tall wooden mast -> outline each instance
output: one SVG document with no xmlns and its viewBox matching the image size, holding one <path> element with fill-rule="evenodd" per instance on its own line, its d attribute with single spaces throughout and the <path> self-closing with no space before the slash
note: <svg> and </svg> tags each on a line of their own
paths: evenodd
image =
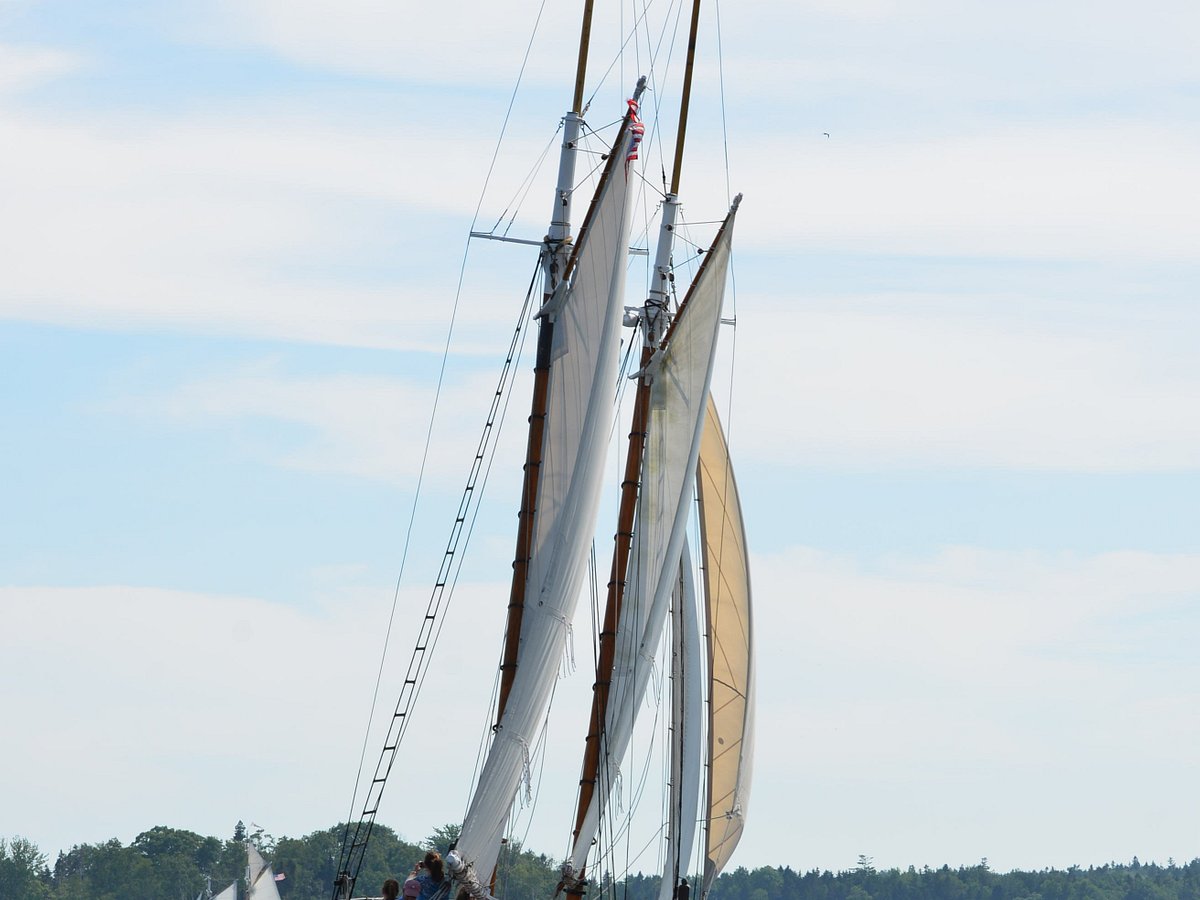
<svg viewBox="0 0 1200 900">
<path fill-rule="evenodd" d="M 671 286 L 671 257 L 674 227 L 678 205 L 677 195 L 682 160 L 699 18 L 700 0 L 693 0 L 684 83 L 670 192 L 665 196 L 651 289 L 640 320 L 643 331 L 643 348 L 630 431 L 604 615 L 599 641 L 597 668 L 583 762 L 573 840 L 577 842 L 595 795 L 601 761 L 602 745 L 615 660 L 617 629 L 624 601 L 633 531 L 645 447 L 651 385 L 646 369 L 662 340 Z M 561 887 L 568 895 L 579 896 L 584 892 L 585 868 L 581 865 L 576 873 L 565 873 Z"/>
<path fill-rule="evenodd" d="M 503 716 L 516 674 L 528 573 L 536 513 L 536 503 L 542 459 L 551 353 L 554 329 L 553 322 L 543 317 L 539 322 L 528 438 L 516 542 L 495 723 L 499 723 Z M 585 0 L 572 105 L 563 121 L 563 139 L 551 223 L 543 246 L 544 298 L 547 302 L 566 275 L 566 265 L 570 250 L 570 216 L 576 157 L 575 150 L 582 121 L 582 105 L 594 0 Z"/>
</svg>

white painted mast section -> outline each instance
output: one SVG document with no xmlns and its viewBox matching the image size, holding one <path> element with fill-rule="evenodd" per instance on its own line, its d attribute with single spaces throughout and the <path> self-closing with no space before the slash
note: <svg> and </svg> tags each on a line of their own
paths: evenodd
<svg viewBox="0 0 1200 900">
<path fill-rule="evenodd" d="M 582 125 L 582 116 L 580 111 L 569 111 L 563 119 L 563 140 L 561 148 L 558 176 L 555 193 L 555 199 L 547 240 L 553 243 L 567 241 L 570 236 L 571 201 L 574 189 L 577 143 Z"/>
<path fill-rule="evenodd" d="M 667 318 L 663 313 L 668 312 L 671 295 L 673 239 L 675 223 L 679 206 L 678 196 L 669 193 L 664 199 L 651 286 L 644 308 L 643 325 L 643 344 L 657 349 L 664 334 Z"/>
<path fill-rule="evenodd" d="M 579 111 L 569 111 L 563 119 L 563 139 L 560 151 L 559 166 L 550 226 L 544 241 L 545 248 L 542 259 L 544 271 L 544 296 L 548 301 L 561 281 L 571 249 L 571 209 L 577 158 L 577 144 L 583 117 Z"/>
</svg>

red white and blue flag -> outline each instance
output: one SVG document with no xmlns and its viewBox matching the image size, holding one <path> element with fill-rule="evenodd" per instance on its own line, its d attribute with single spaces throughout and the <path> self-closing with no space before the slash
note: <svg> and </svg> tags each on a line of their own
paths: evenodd
<svg viewBox="0 0 1200 900">
<path fill-rule="evenodd" d="M 639 146 L 644 136 L 644 125 L 638 116 L 639 104 L 634 99 L 628 99 L 630 121 L 629 129 L 630 137 L 630 143 L 626 161 L 628 163 L 637 159 Z"/>
</svg>

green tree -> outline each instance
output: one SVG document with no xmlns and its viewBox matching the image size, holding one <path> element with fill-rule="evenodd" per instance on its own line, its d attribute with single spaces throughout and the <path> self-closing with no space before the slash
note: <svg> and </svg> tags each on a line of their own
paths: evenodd
<svg viewBox="0 0 1200 900">
<path fill-rule="evenodd" d="M 30 900 L 43 900 L 50 897 L 50 875 L 46 857 L 35 844 L 21 837 L 14 837 L 9 843 L 0 837 L 0 898 L 26 898 Z"/>
<path fill-rule="evenodd" d="M 427 851 L 436 851 L 444 856 L 457 841 L 461 832 L 461 825 L 457 823 L 450 823 L 434 829 L 433 833 L 426 837 L 421 846 Z"/>
</svg>

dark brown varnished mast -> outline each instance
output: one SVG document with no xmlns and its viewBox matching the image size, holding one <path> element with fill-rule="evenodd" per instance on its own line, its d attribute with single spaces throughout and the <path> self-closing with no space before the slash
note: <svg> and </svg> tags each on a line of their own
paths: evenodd
<svg viewBox="0 0 1200 900">
<path fill-rule="evenodd" d="M 624 476 L 603 622 L 599 642 L 596 677 L 580 782 L 578 805 L 573 837 L 577 841 L 595 794 L 601 760 L 602 738 L 605 727 L 616 649 L 616 631 L 623 606 L 646 437 L 651 381 L 644 373 L 660 343 L 664 311 L 669 289 L 667 266 L 656 266 L 655 287 L 645 307 L 643 322 L 645 337 L 641 364 L 642 374 L 638 380 Z M 669 202 L 674 204 L 680 178 L 699 18 L 700 0 L 693 0 L 685 73 Z M 581 866 L 570 880 L 566 879 L 559 885 L 568 895 L 578 897 L 584 893 L 585 867 Z M 668 223 L 668 232 L 674 227 Z"/>
<path fill-rule="evenodd" d="M 577 838 L 594 794 L 598 775 L 602 737 L 615 658 L 616 632 L 624 597 L 645 442 L 651 383 L 643 376 L 638 380 L 621 493 L 612 565 L 608 584 L 604 618 L 599 638 L 599 651 L 588 732 L 585 742 L 585 757 L 580 781 L 579 802 L 573 835 Z M 648 344 L 643 349 L 641 364 L 643 370 L 653 356 L 653 347 Z M 568 894 L 583 894 L 568 884 Z"/>
<path fill-rule="evenodd" d="M 510 593 L 495 722 L 497 727 L 503 716 L 516 674 L 530 558 L 542 461 L 550 363 L 554 327 L 553 322 L 544 317 L 539 319 L 539 327 L 527 447 Z M 554 215 L 544 250 L 546 270 L 544 300 L 548 302 L 556 288 L 567 276 L 570 233 L 567 217 L 568 203 L 561 195 L 556 202 Z M 585 0 L 572 108 L 568 115 L 568 126 L 575 130 L 564 135 L 565 153 L 573 153 L 574 138 L 581 112 L 594 0 Z M 557 190 L 560 195 L 563 189 L 560 164 L 560 184 Z"/>
</svg>

